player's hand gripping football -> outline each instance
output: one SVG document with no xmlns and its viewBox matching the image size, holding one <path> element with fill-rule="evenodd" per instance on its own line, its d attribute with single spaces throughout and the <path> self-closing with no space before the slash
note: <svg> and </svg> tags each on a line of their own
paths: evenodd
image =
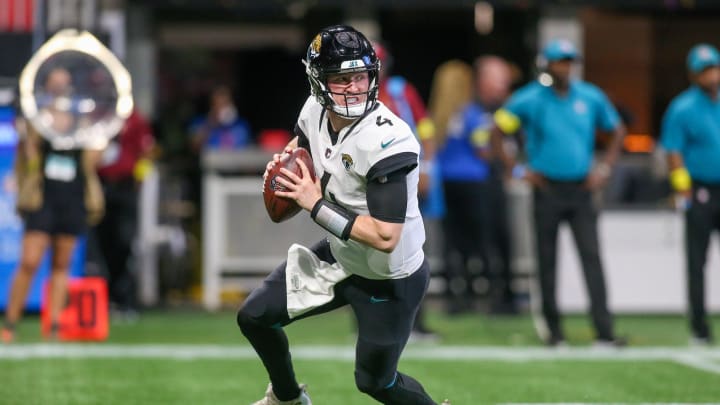
<svg viewBox="0 0 720 405">
<path fill-rule="evenodd" d="M 283 185 L 290 191 L 276 191 L 275 194 L 280 197 L 289 198 L 295 200 L 300 207 L 306 210 L 311 211 L 315 205 L 322 197 L 320 179 L 316 178 L 314 182 L 308 168 L 302 160 L 298 159 L 296 163 L 300 166 L 302 173 L 302 178 L 291 171 L 284 168 L 280 170 L 283 175 L 287 176 L 288 180 L 282 177 L 276 179 Z"/>
<path fill-rule="evenodd" d="M 293 148 L 289 146 L 286 146 L 283 152 L 284 153 L 277 153 L 273 154 L 272 160 L 267 163 L 266 165 L 266 169 L 263 175 L 263 182 L 266 179 L 268 174 L 272 169 L 275 165 L 279 163 L 283 155 L 286 154 L 293 152 Z"/>
</svg>

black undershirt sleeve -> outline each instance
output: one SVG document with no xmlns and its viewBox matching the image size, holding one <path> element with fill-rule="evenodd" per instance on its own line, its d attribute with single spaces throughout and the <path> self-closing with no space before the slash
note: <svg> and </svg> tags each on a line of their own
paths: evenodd
<svg viewBox="0 0 720 405">
<path fill-rule="evenodd" d="M 382 221 L 393 223 L 404 223 L 407 206 L 407 191 L 406 170 L 397 170 L 384 176 L 370 180 L 367 184 L 367 194 L 366 196 L 369 212 L 372 217 Z"/>
<path fill-rule="evenodd" d="M 418 154 L 411 152 L 403 152 L 388 157 L 374 164 L 368 171 L 366 176 L 368 183 L 375 179 L 379 178 L 395 171 L 403 171 L 404 173 L 408 173 L 418 165 Z"/>
<path fill-rule="evenodd" d="M 306 149 L 310 152 L 310 148 L 309 141 L 306 135 L 299 126 L 299 125 L 296 124 L 293 132 L 298 138 L 298 147 L 302 147 Z"/>
</svg>

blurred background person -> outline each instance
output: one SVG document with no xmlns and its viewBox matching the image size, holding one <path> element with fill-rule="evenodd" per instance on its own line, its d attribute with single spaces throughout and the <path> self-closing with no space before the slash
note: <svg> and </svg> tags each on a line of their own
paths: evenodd
<svg viewBox="0 0 720 405">
<path fill-rule="evenodd" d="M 65 68 L 53 68 L 48 74 L 42 93 L 39 95 L 37 100 L 40 114 L 46 122 L 50 122 L 50 127 L 59 133 L 65 134 L 71 131 L 73 127 L 77 125 L 72 109 L 75 107 L 71 98 L 71 94 L 73 90 L 71 74 Z"/>
<path fill-rule="evenodd" d="M 100 159 L 101 150 L 58 150 L 53 148 L 52 144 L 41 137 L 28 121 L 18 120 L 18 132 L 21 136 L 16 153 L 15 172 L 18 188 L 17 209 L 23 220 L 24 226 L 21 257 L 12 282 L 5 317 L 0 336 L 5 344 L 14 341 L 15 327 L 21 316 L 31 283 L 47 249 L 52 248 L 51 273 L 49 280 L 49 310 L 51 322 L 50 339 L 56 338 L 59 330 L 58 318 L 66 303 L 69 267 L 78 237 L 86 233 L 87 225 L 97 223 L 103 215 L 104 207 L 102 191 L 96 172 L 96 166 Z M 71 97 L 71 76 L 66 69 L 57 68 L 50 71 L 45 81 L 46 93 L 54 95 L 55 99 L 48 98 L 49 104 L 61 109 L 63 120 L 70 112 L 67 102 L 58 99 Z"/>
<path fill-rule="evenodd" d="M 378 57 L 381 62 L 378 99 L 410 126 L 421 145 L 419 182 L 418 187 L 418 196 L 421 212 L 426 226 L 426 242 L 424 248 L 426 253 L 433 248 L 432 243 L 437 240 L 437 236 L 433 232 L 433 224 L 443 217 L 445 208 L 439 174 L 435 162 L 436 147 L 435 142 L 435 127 L 428 115 L 423 101 L 414 85 L 401 76 L 392 74 L 393 58 L 385 44 L 375 41 L 373 46 Z M 424 312 L 422 304 L 417 313 L 409 341 L 436 340 L 440 337 L 426 325 L 424 318 Z"/>
<path fill-rule="evenodd" d="M 121 132 L 110 141 L 103 154 L 98 173 L 103 189 L 106 205 L 106 212 L 101 222 L 93 229 L 107 274 L 110 303 L 114 313 L 130 320 L 136 315 L 136 272 L 134 267 L 133 244 L 137 234 L 139 191 L 142 182 L 152 167 L 151 154 L 154 144 L 152 129 L 144 116 L 136 108 L 127 119 Z"/>
<path fill-rule="evenodd" d="M 239 115 L 230 87 L 223 85 L 218 85 L 211 90 L 208 101 L 208 112 L 193 118 L 188 128 L 189 134 L 190 159 L 188 159 L 187 178 L 189 199 L 193 206 L 189 226 L 192 233 L 200 240 L 203 205 L 202 192 L 202 180 L 203 176 L 202 157 L 203 153 L 213 153 L 219 151 L 235 151 L 247 148 L 253 141 L 250 125 L 244 118 Z"/>
<path fill-rule="evenodd" d="M 443 186 L 446 208 L 446 213 L 442 220 L 443 236 L 442 256 L 443 260 L 443 276 L 445 280 L 445 287 L 446 309 L 448 313 L 458 313 L 469 309 L 469 298 L 470 287 L 469 277 L 465 277 L 466 272 L 465 259 L 462 255 L 458 241 L 458 235 L 454 235 L 455 229 L 450 229 L 448 225 L 458 214 L 456 210 L 461 209 L 454 197 L 447 192 L 447 185 L 446 170 L 448 155 L 447 151 L 448 141 L 452 145 L 456 141 L 449 138 L 454 135 L 458 120 L 457 114 L 472 98 L 472 90 L 473 74 L 471 66 L 465 62 L 458 60 L 450 60 L 442 64 L 435 69 L 429 106 L 434 118 L 437 122 L 438 134 L 438 154 L 437 161 Z"/>
<path fill-rule="evenodd" d="M 482 56 L 475 61 L 474 72 L 475 99 L 463 106 L 448 126 L 445 142 L 439 153 L 439 158 L 448 208 L 448 213 L 444 222 L 447 239 L 446 257 L 448 261 L 449 312 L 458 312 L 470 309 L 479 292 L 477 281 L 482 274 L 489 281 L 490 311 L 500 313 L 515 313 L 511 284 L 509 228 L 502 179 L 492 167 L 489 130 L 492 125 L 492 115 L 502 104 L 510 93 L 512 75 L 510 67 L 504 59 L 496 56 Z"/>
<path fill-rule="evenodd" d="M 510 94 L 514 78 L 512 67 L 505 59 L 492 55 L 479 57 L 475 62 L 475 101 L 467 106 L 462 114 L 463 120 L 462 128 L 466 132 L 465 136 L 472 139 L 477 151 L 477 158 L 490 163 L 487 184 L 488 195 L 484 198 L 482 203 L 488 206 L 489 210 L 480 210 L 487 215 L 486 227 L 488 260 L 486 271 L 489 283 L 489 312 L 495 314 L 513 314 L 517 312 L 514 293 L 512 288 L 513 274 L 511 263 L 511 242 L 507 206 L 507 197 L 505 192 L 502 165 L 496 160 L 492 159 L 490 144 L 490 131 L 494 112 L 502 106 Z"/>
<path fill-rule="evenodd" d="M 669 181 L 676 196 L 676 203 L 680 209 L 685 210 L 685 251 L 691 337 L 691 343 L 706 345 L 712 343 L 713 337 L 708 322 L 705 306 L 705 267 L 710 237 L 713 230 L 720 230 L 720 141 L 720 102 L 719 98 L 720 78 L 720 54 L 716 48 L 708 44 L 699 44 L 692 48 L 687 57 L 687 67 L 691 83 L 690 87 L 673 99 L 664 116 L 662 126 L 661 143 L 668 154 Z"/>
<path fill-rule="evenodd" d="M 471 101 L 473 94 L 472 84 L 473 80 L 473 69 L 467 62 L 457 59 L 453 59 L 442 63 L 434 71 L 428 106 L 429 114 L 435 126 L 436 131 L 435 140 L 436 145 L 439 149 L 445 142 L 449 122 L 460 110 L 464 106 Z"/>
<path fill-rule="evenodd" d="M 203 149 L 242 149 L 248 146 L 252 141 L 250 127 L 247 121 L 239 115 L 233 99 L 231 90 L 225 86 L 218 86 L 212 90 L 209 101 L 210 105 L 207 115 L 195 118 L 190 126 L 192 149 L 197 152 Z"/>
<path fill-rule="evenodd" d="M 539 80 L 528 84 L 514 93 L 504 107 L 496 112 L 492 136 L 493 150 L 510 170 L 515 165 L 502 148 L 504 135 L 515 134 L 522 126 L 526 136 L 525 148 L 529 161 L 524 178 L 533 186 L 533 206 L 538 269 L 542 302 L 542 311 L 547 329 L 540 332 L 547 345 L 556 346 L 565 342 L 556 301 L 557 242 L 560 223 L 567 221 L 574 236 L 581 260 L 586 284 L 590 297 L 590 310 L 595 328 L 597 346 L 622 346 L 626 341 L 615 337 L 612 317 L 608 309 L 604 275 L 600 253 L 597 224 L 597 209 L 593 202 L 593 193 L 605 184 L 618 157 L 626 131 L 616 110 L 599 87 L 571 77 L 573 63 L 580 58 L 575 47 L 569 40 L 557 39 L 549 42 L 541 52 L 546 64 Z M 611 141 L 604 156 L 593 166 L 593 156 L 596 130 L 612 132 Z"/>
</svg>

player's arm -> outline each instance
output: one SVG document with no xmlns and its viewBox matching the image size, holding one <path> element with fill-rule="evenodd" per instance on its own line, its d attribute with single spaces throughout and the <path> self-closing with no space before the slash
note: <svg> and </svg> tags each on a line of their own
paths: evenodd
<svg viewBox="0 0 720 405">
<path fill-rule="evenodd" d="M 310 210 L 312 219 L 321 226 L 338 237 L 344 240 L 352 239 L 381 251 L 389 253 L 394 250 L 400 238 L 404 221 L 407 204 L 407 187 L 405 170 L 398 170 L 368 182 L 366 198 L 370 215 L 359 215 L 339 205 L 319 197 Z M 304 206 L 302 202 L 298 200 L 299 205 Z"/>
<path fill-rule="evenodd" d="M 400 169 L 386 175 L 372 179 L 368 182 L 366 198 L 370 215 L 361 215 L 357 217 L 350 233 L 352 239 L 387 253 L 392 252 L 396 247 L 401 235 L 407 207 L 407 182 L 405 169 Z"/>
<path fill-rule="evenodd" d="M 391 155 L 375 163 L 368 171 L 366 175 L 367 182 L 366 199 L 369 215 L 360 216 L 352 228 L 351 237 L 357 241 L 384 252 L 392 252 L 397 245 L 402 233 L 402 228 L 405 221 L 408 202 L 408 193 L 407 174 L 417 167 L 418 155 L 410 150 Z"/>
<path fill-rule="evenodd" d="M 407 208 L 407 173 L 417 165 L 417 153 L 404 153 L 380 162 L 368 175 L 366 198 L 369 215 L 359 215 L 335 203 L 322 198 L 319 178 L 313 183 L 307 172 L 307 168 L 302 161 L 297 161 L 304 175 L 300 177 L 285 169 L 281 171 L 291 180 L 277 179 L 291 191 L 288 192 L 276 192 L 276 195 L 292 198 L 303 208 L 310 211 L 312 220 L 339 238 L 345 240 L 352 239 L 384 252 L 392 252 L 400 239 Z"/>
</svg>

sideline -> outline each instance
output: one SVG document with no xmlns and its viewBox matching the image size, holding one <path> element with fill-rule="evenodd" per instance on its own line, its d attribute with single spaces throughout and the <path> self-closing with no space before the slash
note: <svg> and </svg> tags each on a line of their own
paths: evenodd
<svg viewBox="0 0 720 405">
<path fill-rule="evenodd" d="M 683 348 L 671 347 L 609 348 L 573 347 L 554 349 L 535 347 L 443 346 L 412 345 L 407 347 L 403 354 L 404 360 L 443 360 L 464 361 L 489 360 L 515 362 L 580 360 L 589 361 L 671 361 L 698 370 L 720 375 L 720 348 Z M 181 360 L 208 359 L 255 359 L 256 355 L 253 349 L 247 346 L 223 345 L 128 344 L 80 343 L 40 343 L 38 344 L 13 344 L 0 347 L 0 360 L 44 358 L 155 358 Z M 355 349 L 350 346 L 294 346 L 292 350 L 293 359 L 354 361 Z"/>
</svg>

